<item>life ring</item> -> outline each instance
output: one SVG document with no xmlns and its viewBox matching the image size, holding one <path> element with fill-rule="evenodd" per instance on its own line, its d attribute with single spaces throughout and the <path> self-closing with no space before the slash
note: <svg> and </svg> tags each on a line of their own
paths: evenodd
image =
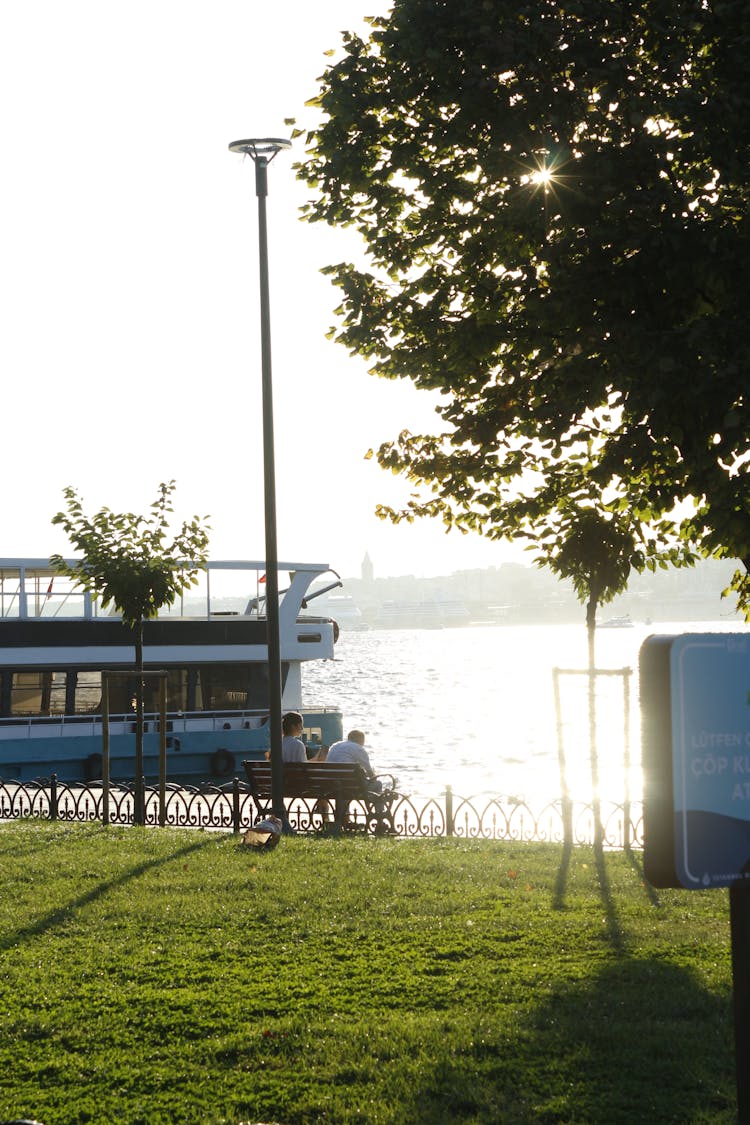
<svg viewBox="0 0 750 1125">
<path fill-rule="evenodd" d="M 95 752 L 88 756 L 83 765 L 85 779 L 89 782 L 102 779 L 103 758 L 101 753 Z"/>
<path fill-rule="evenodd" d="M 235 767 L 235 757 L 231 752 L 224 748 L 220 748 L 214 752 L 211 758 L 211 771 L 214 776 L 225 777 L 234 771 Z"/>
</svg>

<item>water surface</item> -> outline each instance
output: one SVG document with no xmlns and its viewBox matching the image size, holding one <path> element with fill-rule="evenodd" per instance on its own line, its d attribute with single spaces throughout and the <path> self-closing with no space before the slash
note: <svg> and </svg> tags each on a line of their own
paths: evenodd
<svg viewBox="0 0 750 1125">
<path fill-rule="evenodd" d="M 303 672 L 305 702 L 342 707 L 345 730 L 358 726 L 365 732 L 375 768 L 397 774 L 403 792 L 424 796 L 438 796 L 448 783 L 463 797 L 486 792 L 522 798 L 536 806 L 561 792 L 558 733 L 553 686 L 553 668 L 584 671 L 588 664 L 585 626 L 472 626 L 439 630 L 401 630 L 341 633 L 334 661 L 306 665 Z M 632 671 L 630 676 L 609 676 L 597 678 L 598 756 L 602 799 L 622 801 L 626 782 L 624 769 L 629 725 L 631 798 L 637 799 L 641 794 L 638 652 L 645 638 L 653 633 L 743 631 L 743 625 L 725 620 L 719 623 L 638 624 L 631 628 L 597 630 L 597 668 Z M 574 800 L 587 801 L 591 794 L 591 765 L 588 712 L 588 684 L 586 675 L 567 674 L 560 677 L 561 727 L 567 782 Z"/>
</svg>

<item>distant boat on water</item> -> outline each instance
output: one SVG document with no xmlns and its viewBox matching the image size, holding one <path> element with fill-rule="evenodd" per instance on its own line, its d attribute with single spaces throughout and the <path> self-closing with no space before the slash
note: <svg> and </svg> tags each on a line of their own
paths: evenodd
<svg viewBox="0 0 750 1125">
<path fill-rule="evenodd" d="M 343 593 L 339 594 L 329 594 L 315 601 L 315 610 L 333 619 L 342 631 L 367 631 L 370 627 L 352 596 L 348 594 Z"/>
<path fill-rule="evenodd" d="M 610 629 L 633 628 L 634 624 L 629 614 L 626 614 L 621 616 L 610 618 L 598 624 L 597 627 L 601 629 Z"/>
<path fill-rule="evenodd" d="M 462 602 L 453 600 L 432 600 L 428 601 L 393 601 L 384 603 L 377 612 L 374 621 L 374 628 L 379 629 L 411 628 L 422 629 L 440 629 L 468 625 L 470 621 L 470 614 L 468 609 Z"/>
</svg>

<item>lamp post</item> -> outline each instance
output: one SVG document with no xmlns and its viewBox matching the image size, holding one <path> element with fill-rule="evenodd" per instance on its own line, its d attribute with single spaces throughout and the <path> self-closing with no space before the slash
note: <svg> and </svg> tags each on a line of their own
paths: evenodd
<svg viewBox="0 0 750 1125">
<path fill-rule="evenodd" d="M 272 773 L 272 809 L 288 829 L 283 800 L 282 722 L 282 698 L 276 505 L 273 412 L 266 205 L 268 165 L 280 151 L 291 148 L 291 141 L 275 138 L 237 140 L 229 145 L 229 151 L 252 157 L 255 166 L 256 192 L 258 202 L 261 330 L 262 370 L 262 400 L 264 471 L 266 598 L 271 761 Z"/>
</svg>

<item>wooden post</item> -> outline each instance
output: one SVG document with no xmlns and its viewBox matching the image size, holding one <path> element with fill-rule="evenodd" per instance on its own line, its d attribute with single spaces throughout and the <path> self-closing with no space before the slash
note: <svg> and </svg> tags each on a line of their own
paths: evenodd
<svg viewBox="0 0 750 1125">
<path fill-rule="evenodd" d="M 553 668 L 553 684 L 555 704 L 558 750 L 558 761 L 560 780 L 562 820 L 563 826 L 563 840 L 565 846 L 572 847 L 573 841 L 573 827 L 572 806 L 567 779 L 567 773 L 564 740 L 560 686 L 560 668 Z"/>
<path fill-rule="evenodd" d="M 750 881 L 743 881 L 733 883 L 729 889 L 730 911 L 735 1047 L 735 1060 L 737 1093 L 738 1125 L 750 1125 Z"/>
<path fill-rule="evenodd" d="M 167 745 L 166 741 L 167 733 L 166 711 L 167 707 L 167 673 L 163 671 L 160 675 L 159 694 L 159 826 L 164 827 L 166 820 L 166 783 L 167 761 Z"/>
<path fill-rule="evenodd" d="M 452 786 L 448 785 L 445 792 L 446 816 L 446 834 L 449 838 L 454 835 L 454 827 L 453 795 Z"/>
<path fill-rule="evenodd" d="M 631 847 L 631 810 L 630 787 L 630 768 L 631 764 L 630 747 L 630 681 L 631 669 L 626 667 L 622 669 L 623 683 L 623 705 L 624 739 L 623 761 L 624 771 L 624 851 L 629 851 Z"/>
<path fill-rule="evenodd" d="M 594 820 L 594 848 L 600 852 L 603 847 L 604 834 L 601 813 L 600 786 L 598 751 L 597 714 L 597 671 L 595 663 L 595 623 L 592 619 L 589 628 L 588 636 L 589 644 L 588 692 L 589 742 L 590 765 L 592 789 L 592 805 Z"/>
<path fill-rule="evenodd" d="M 240 799 L 239 778 L 235 776 L 232 783 L 232 801 L 233 823 L 233 830 L 234 834 L 239 834 L 240 830 Z"/>
<path fill-rule="evenodd" d="M 50 780 L 50 820 L 56 820 L 58 816 L 57 773 L 52 773 Z"/>
<path fill-rule="evenodd" d="M 109 674 L 105 671 L 102 675 L 102 685 L 103 689 L 102 698 L 102 820 L 105 827 L 110 824 L 109 809 L 110 785 L 110 734 L 109 701 Z"/>
</svg>

